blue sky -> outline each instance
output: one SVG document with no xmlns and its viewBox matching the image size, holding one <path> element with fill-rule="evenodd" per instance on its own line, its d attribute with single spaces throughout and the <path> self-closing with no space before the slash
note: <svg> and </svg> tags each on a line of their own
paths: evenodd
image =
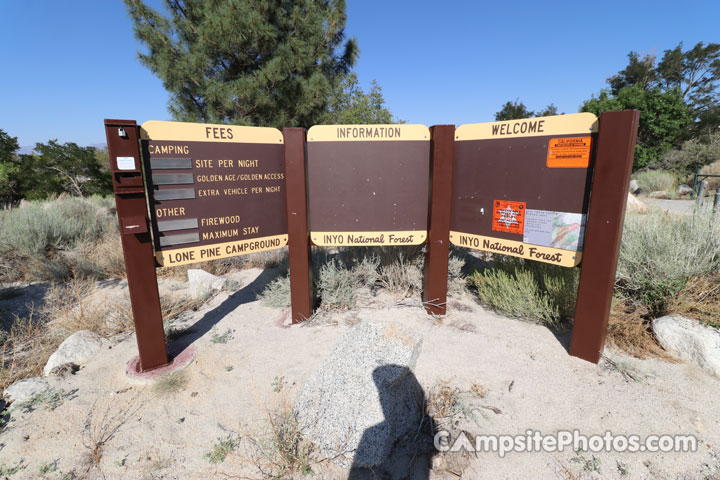
<svg viewBox="0 0 720 480">
<path fill-rule="evenodd" d="M 402 1 L 348 0 L 346 35 L 357 38 L 361 51 L 355 70 L 365 87 L 375 78 L 382 87 L 389 108 L 400 118 L 411 123 L 456 124 L 491 121 L 504 102 L 518 98 L 533 110 L 553 102 L 561 112 L 575 113 L 583 101 L 606 86 L 605 79 L 625 67 L 629 50 L 660 55 L 682 41 L 688 48 L 700 41 L 720 43 L 720 0 L 670 1 L 603 0 L 594 2 L 510 1 Z M 160 81 L 137 61 L 136 51 L 141 47 L 134 39 L 130 21 L 121 0 L 3 0 L 0 34 L 0 129 L 17 138 L 23 146 L 54 139 L 86 145 L 104 143 L 103 118 L 127 118 L 139 121 L 168 119 L 167 96 Z"/>
</svg>

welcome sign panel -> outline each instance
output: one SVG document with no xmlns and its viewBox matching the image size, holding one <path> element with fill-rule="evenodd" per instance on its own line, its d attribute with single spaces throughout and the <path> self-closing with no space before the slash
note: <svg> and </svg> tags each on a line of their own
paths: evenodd
<svg viewBox="0 0 720 480">
<path fill-rule="evenodd" d="M 592 159 L 598 126 L 597 119 L 592 113 L 577 114 L 465 125 L 458 126 L 456 133 L 450 241 L 455 245 L 571 267 L 580 264 L 591 179 Z"/>
<path fill-rule="evenodd" d="M 157 261 L 160 266 L 174 266 L 281 248 L 287 244 L 287 226 L 283 148 L 283 137 L 279 130 L 272 128 L 151 121 L 142 124 L 141 137 L 145 163 L 145 172 Z"/>
<path fill-rule="evenodd" d="M 400 124 L 396 125 L 349 125 L 313 126 L 307 133 L 307 147 L 308 203 L 310 234 L 313 243 L 322 246 L 339 246 L 416 245 L 424 243 L 427 237 L 429 200 L 430 164 L 430 134 L 427 126 Z"/>
</svg>

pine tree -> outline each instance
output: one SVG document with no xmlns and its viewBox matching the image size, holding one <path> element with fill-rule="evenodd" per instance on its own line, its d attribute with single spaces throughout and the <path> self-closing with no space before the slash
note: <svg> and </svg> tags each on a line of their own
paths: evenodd
<svg viewBox="0 0 720 480">
<path fill-rule="evenodd" d="M 176 120 L 280 127 L 312 125 L 327 112 L 329 100 L 351 68 L 358 53 L 354 39 L 344 40 L 345 0 L 166 0 L 167 16 L 153 9 L 140 0 L 124 0 L 135 26 L 135 35 L 148 49 L 147 53 L 139 53 L 140 61 L 154 72 L 163 82 L 170 95 L 169 110 Z"/>
</svg>

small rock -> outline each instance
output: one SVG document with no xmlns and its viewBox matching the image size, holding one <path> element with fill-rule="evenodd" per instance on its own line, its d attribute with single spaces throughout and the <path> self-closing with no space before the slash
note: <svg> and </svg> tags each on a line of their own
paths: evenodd
<svg viewBox="0 0 720 480">
<path fill-rule="evenodd" d="M 641 189 L 637 180 L 633 179 L 630 182 L 629 189 L 630 193 L 635 194 L 637 194 Z"/>
<path fill-rule="evenodd" d="M 693 189 L 689 186 L 685 184 L 680 184 L 677 189 L 677 193 L 680 195 L 689 195 L 693 193 Z"/>
<path fill-rule="evenodd" d="M 647 213 L 648 209 L 646 205 L 631 193 L 628 193 L 627 204 L 626 210 L 630 213 L 638 213 L 642 214 Z"/>
<path fill-rule="evenodd" d="M 310 376 L 303 386 L 293 409 L 303 435 L 317 445 L 325 456 L 341 454 L 354 459 L 353 466 L 368 467 L 380 465 L 388 456 L 398 438 L 418 427 L 422 414 L 422 390 L 412 372 L 420 352 L 423 337 L 392 322 L 376 322 L 367 320 L 351 328 L 335 346 L 320 368 Z"/>
<path fill-rule="evenodd" d="M 20 403 L 29 400 L 35 396 L 41 394 L 50 390 L 50 386 L 47 381 L 40 377 L 35 377 L 17 381 L 6 388 L 3 393 L 3 398 L 10 403 L 15 402 Z"/>
<path fill-rule="evenodd" d="M 200 298 L 214 291 L 222 290 L 225 286 L 226 280 L 199 269 L 189 269 L 187 272 L 191 294 L 196 298 Z"/>
<path fill-rule="evenodd" d="M 104 341 L 99 335 L 87 330 L 80 330 L 64 340 L 58 348 L 50 357 L 46 365 L 43 370 L 43 375 L 48 376 L 54 368 L 67 363 L 72 363 L 80 365 L 86 362 L 104 346 Z"/>
<path fill-rule="evenodd" d="M 63 378 L 69 375 L 74 375 L 80 368 L 80 366 L 74 363 L 65 363 L 51 369 L 48 375 L 57 376 Z"/>
<path fill-rule="evenodd" d="M 649 193 L 646 195 L 650 198 L 661 199 L 668 199 L 669 197 L 668 192 L 664 191 L 654 191 Z"/>
<path fill-rule="evenodd" d="M 653 332 L 662 346 L 677 356 L 685 360 L 693 362 L 714 374 L 720 377 L 720 330 L 702 324 L 692 319 L 680 316 L 668 315 L 653 320 L 652 324 Z"/>
</svg>

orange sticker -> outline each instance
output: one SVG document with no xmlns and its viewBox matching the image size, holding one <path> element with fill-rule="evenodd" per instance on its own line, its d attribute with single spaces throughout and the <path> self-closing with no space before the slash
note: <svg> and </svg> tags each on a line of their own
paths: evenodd
<svg viewBox="0 0 720 480">
<path fill-rule="evenodd" d="M 592 138 L 588 136 L 586 137 L 554 138 L 550 139 L 548 148 L 547 163 L 547 168 L 587 168 L 589 164 Z"/>
<path fill-rule="evenodd" d="M 493 205 L 493 215 L 492 230 L 496 231 L 519 234 L 523 234 L 524 230 L 524 218 L 526 206 L 526 202 L 494 200 Z"/>
</svg>

